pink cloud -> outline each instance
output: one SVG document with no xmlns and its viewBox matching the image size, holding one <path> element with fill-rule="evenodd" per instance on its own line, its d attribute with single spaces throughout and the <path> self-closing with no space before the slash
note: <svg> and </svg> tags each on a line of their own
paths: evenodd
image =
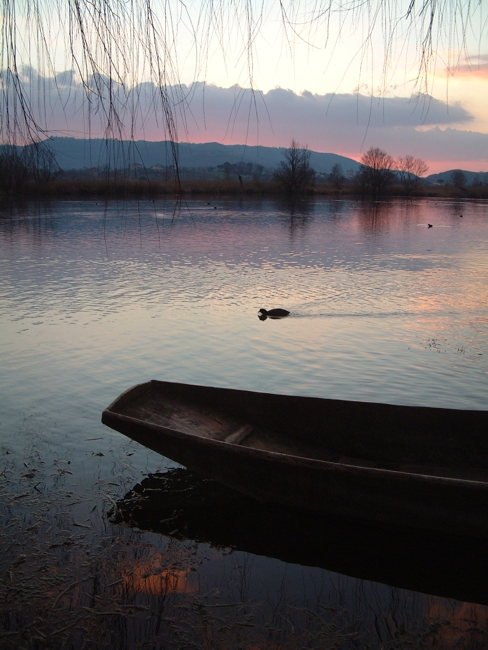
<svg viewBox="0 0 488 650">
<path fill-rule="evenodd" d="M 477 56 L 475 61 L 466 60 L 466 62 L 462 64 L 448 68 L 446 70 L 447 75 L 456 78 L 464 78 L 476 80 L 488 80 L 488 54 Z"/>
<path fill-rule="evenodd" d="M 460 66 L 453 71 L 451 73 L 454 78 L 463 77 L 470 79 L 484 80 L 488 80 L 488 63 L 483 63 L 485 64 L 475 65 L 476 66 L 464 65 Z"/>
</svg>

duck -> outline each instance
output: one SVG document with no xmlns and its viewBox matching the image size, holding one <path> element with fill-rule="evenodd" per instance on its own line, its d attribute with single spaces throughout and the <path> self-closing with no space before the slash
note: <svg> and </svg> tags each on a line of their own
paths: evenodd
<svg viewBox="0 0 488 650">
<path fill-rule="evenodd" d="M 432 224 L 428 224 L 428 228 L 432 228 L 434 226 Z"/>
<path fill-rule="evenodd" d="M 289 315 L 290 313 L 289 311 L 281 308 L 276 308 L 269 310 L 262 308 L 258 311 L 258 315 L 261 320 L 265 320 L 266 318 L 277 319 L 283 318 Z"/>
</svg>

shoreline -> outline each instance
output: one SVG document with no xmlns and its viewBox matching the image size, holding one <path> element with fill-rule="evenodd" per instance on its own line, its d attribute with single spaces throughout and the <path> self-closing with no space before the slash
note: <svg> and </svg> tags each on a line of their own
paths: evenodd
<svg viewBox="0 0 488 650">
<path fill-rule="evenodd" d="M 179 187 L 173 182 L 150 180 L 79 180 L 52 180 L 41 185 L 30 182 L 10 192 L 0 192 L 0 199 L 61 199 L 65 198 L 88 199 L 115 199 L 196 198 L 201 197 L 244 198 L 276 198 L 288 201 L 310 199 L 321 197 L 362 200 L 413 199 L 425 198 L 446 199 L 488 199 L 488 186 L 470 186 L 460 189 L 450 185 L 438 186 L 422 184 L 405 193 L 400 185 L 393 185 L 381 194 L 376 196 L 352 183 L 348 183 L 338 190 L 328 183 L 319 183 L 305 195 L 288 196 L 276 182 L 255 180 L 246 181 L 241 185 L 239 181 L 227 180 L 183 179 Z"/>
</svg>

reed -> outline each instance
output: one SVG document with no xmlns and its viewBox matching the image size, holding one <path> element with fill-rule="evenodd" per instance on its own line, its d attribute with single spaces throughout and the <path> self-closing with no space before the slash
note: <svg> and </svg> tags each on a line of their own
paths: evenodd
<svg viewBox="0 0 488 650">
<path fill-rule="evenodd" d="M 0 191 L 0 196 L 31 199 L 61 199 L 65 198 L 92 199 L 100 198 L 125 200 L 133 198 L 150 199 L 167 196 L 192 198 L 205 197 L 251 198 L 266 197 L 289 197 L 285 189 L 274 180 L 250 180 L 243 183 L 232 179 L 181 179 L 179 186 L 174 180 L 82 179 L 57 179 L 40 183 L 33 180 L 26 181 L 8 191 Z M 488 185 L 471 185 L 461 189 L 451 185 L 436 185 L 420 184 L 406 196 L 402 185 L 392 185 L 381 197 L 385 199 L 394 197 L 403 198 L 473 199 L 488 200 Z M 308 193 L 309 198 L 316 196 L 325 196 L 341 198 L 373 198 L 361 186 L 353 182 L 346 183 L 338 190 L 331 182 L 318 182 Z"/>
<path fill-rule="evenodd" d="M 284 591 L 270 593 L 265 604 L 246 597 L 246 586 L 252 567 L 236 553 L 236 565 L 227 585 L 209 586 L 199 575 L 200 567 L 207 562 L 208 549 L 194 542 L 180 543 L 169 538 L 109 522 L 109 510 L 114 507 L 114 476 L 102 480 L 77 499 L 61 480 L 72 475 L 68 461 L 56 458 L 34 436 L 32 450 L 25 456 L 4 455 L 0 464 L 0 540 L 4 549 L 0 557 L 0 647 L 6 649 L 43 650 L 98 648 L 177 650 L 196 648 L 211 650 L 298 650 L 312 647 L 323 650 L 400 650 L 456 647 L 462 650 L 484 649 L 488 632 L 487 607 L 421 595 L 424 609 L 413 619 L 395 590 L 376 615 L 375 627 L 365 627 L 361 605 L 347 605 L 347 592 L 336 588 L 333 602 L 320 595 L 304 603 L 297 594 L 290 603 Z M 213 549 L 212 554 L 229 554 L 231 549 Z M 82 512 L 74 515 L 73 499 Z M 366 582 L 356 593 L 367 590 Z M 88 510 L 83 503 L 95 504 Z"/>
</svg>

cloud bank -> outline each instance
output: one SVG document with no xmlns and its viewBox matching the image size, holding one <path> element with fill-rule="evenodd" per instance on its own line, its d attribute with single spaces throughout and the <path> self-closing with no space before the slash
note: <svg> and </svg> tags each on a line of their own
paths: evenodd
<svg viewBox="0 0 488 650">
<path fill-rule="evenodd" d="M 488 134 L 458 129 L 458 124 L 468 126 L 473 117 L 460 103 L 450 105 L 426 95 L 412 99 L 401 97 L 378 98 L 359 94 L 298 94 L 280 87 L 264 93 L 236 86 L 225 88 L 198 82 L 190 86 L 174 86 L 167 89 L 170 101 L 177 106 L 175 116 L 180 140 L 198 143 L 214 141 L 226 144 L 259 144 L 267 146 L 288 146 L 292 138 L 316 151 L 337 153 L 357 159 L 371 146 L 381 147 L 394 156 L 409 154 L 427 160 L 431 172 L 454 167 L 483 171 L 488 169 Z M 100 137 L 106 134 L 107 119 L 113 128 L 109 135 L 135 139 L 162 140 L 168 138 L 158 89 L 150 82 L 127 89 L 103 78 L 92 80 L 93 91 L 87 94 L 71 71 L 62 72 L 54 78 L 38 79 L 32 69 L 25 72 L 24 84 L 32 105 L 37 107 L 37 117 L 49 135 L 68 135 L 78 137 Z M 109 103 L 102 91 L 110 84 L 113 90 L 113 103 Z"/>
</svg>

